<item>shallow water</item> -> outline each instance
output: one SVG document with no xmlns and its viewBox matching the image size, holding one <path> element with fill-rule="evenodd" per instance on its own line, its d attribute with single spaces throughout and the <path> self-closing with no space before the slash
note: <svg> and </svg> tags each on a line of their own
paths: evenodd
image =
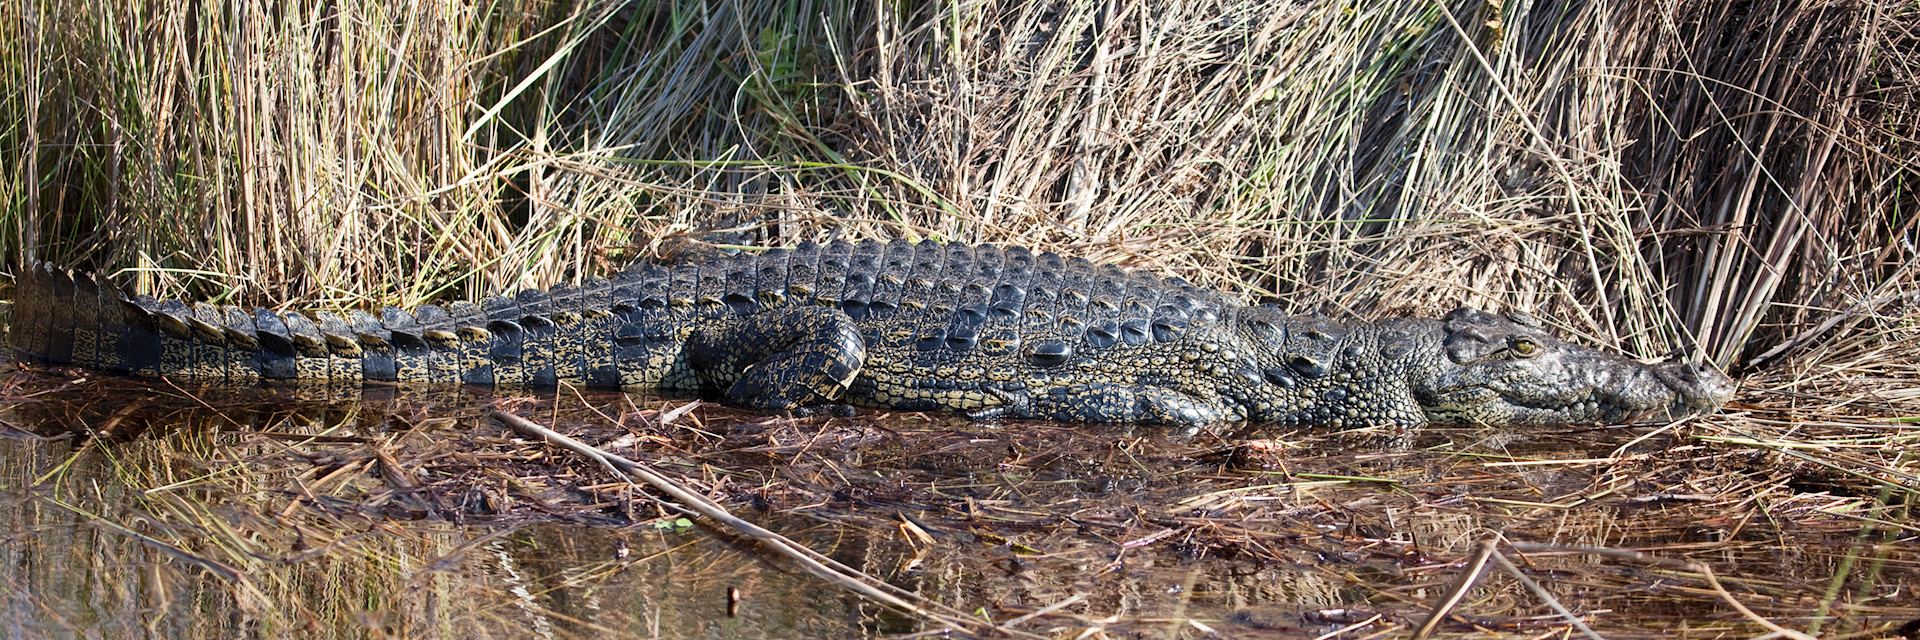
<svg viewBox="0 0 1920 640">
<path fill-rule="evenodd" d="M 521 438 L 483 417 L 497 405 L 661 470 L 748 518 L 875 577 L 988 620 L 1022 631 L 1048 637 L 1402 637 L 1428 617 L 1484 539 L 1617 551 L 1573 554 L 1502 550 L 1541 591 L 1493 568 L 1454 608 L 1440 635 L 1533 637 L 1571 632 L 1549 597 L 1606 637 L 1751 637 L 1767 631 L 1727 603 L 1728 596 L 1784 627 L 1835 635 L 1890 630 L 1919 616 L 1920 559 L 1911 530 L 1868 520 L 1906 521 L 1903 508 L 1810 473 L 1786 473 L 1765 453 L 1703 443 L 1683 430 L 1648 427 L 1517 433 L 1430 429 L 1416 434 L 1283 432 L 1181 435 L 1162 430 L 1023 423 L 969 423 L 942 417 L 867 412 L 852 418 L 789 419 L 620 393 L 492 394 L 477 390 L 190 389 L 57 371 L 12 373 L 0 382 L 0 568 L 6 636 L 593 637 L 690 638 L 895 637 L 942 628 L 840 591 L 726 532 L 674 515 L 572 454 Z M 1723 595 L 1675 560 L 1707 563 L 1729 593 Z M 1627 558 L 1629 549 L 1669 563 Z"/>
</svg>

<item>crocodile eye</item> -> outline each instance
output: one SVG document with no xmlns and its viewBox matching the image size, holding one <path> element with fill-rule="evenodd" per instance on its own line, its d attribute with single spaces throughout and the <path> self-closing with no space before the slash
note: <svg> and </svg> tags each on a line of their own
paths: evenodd
<svg viewBox="0 0 1920 640">
<path fill-rule="evenodd" d="M 1530 338 L 1517 336 L 1510 339 L 1509 344 L 1509 350 L 1516 355 L 1522 358 L 1527 358 L 1537 355 L 1540 351 L 1540 346 L 1537 342 Z"/>
</svg>

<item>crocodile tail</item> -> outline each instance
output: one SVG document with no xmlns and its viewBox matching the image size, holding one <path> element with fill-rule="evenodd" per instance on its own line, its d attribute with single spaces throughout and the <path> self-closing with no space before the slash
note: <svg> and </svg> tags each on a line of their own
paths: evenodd
<svg viewBox="0 0 1920 640">
<path fill-rule="evenodd" d="M 321 313 L 307 314 L 165 300 L 133 295 L 101 279 L 37 264 L 22 271 L 16 279 L 14 318 L 7 335 L 10 348 L 21 357 L 54 364 L 69 364 L 108 372 L 206 382 L 247 382 L 271 379 L 348 382 L 394 379 L 391 333 L 377 323 L 369 324 L 367 313 L 344 316 Z M 372 355 L 385 355 L 383 367 L 363 364 Z"/>
<path fill-rule="evenodd" d="M 622 369 L 613 361 L 619 320 L 606 310 L 614 287 L 602 279 L 583 287 L 567 287 L 444 307 L 427 305 L 411 310 L 386 308 L 376 313 L 278 311 L 156 299 L 134 295 L 94 277 L 35 264 L 17 276 L 13 321 L 7 338 L 12 351 L 27 359 L 133 375 L 221 383 L 285 380 L 357 384 L 366 381 L 384 381 L 550 387 L 560 380 L 582 381 L 591 386 L 620 386 Z"/>
<path fill-rule="evenodd" d="M 15 353 L 34 360 L 60 364 L 72 364 L 119 372 L 130 372 L 132 363 L 118 356 L 121 350 L 114 338 L 128 334 L 132 328 L 125 308 L 130 300 L 123 292 L 86 274 L 75 274 L 37 263 L 21 271 L 16 278 L 13 318 L 8 329 L 8 343 Z"/>
<path fill-rule="evenodd" d="M 55 364 L 70 364 L 96 370 L 139 375 L 166 375 L 183 379 L 224 381 L 230 377 L 259 378 L 244 371 L 229 371 L 235 361 L 253 361 L 251 354 L 242 354 L 245 343 L 230 344 L 216 317 L 222 313 L 221 308 L 133 296 L 95 276 L 65 271 L 37 263 L 21 271 L 16 278 L 15 311 L 8 338 L 9 346 L 20 357 Z"/>
</svg>

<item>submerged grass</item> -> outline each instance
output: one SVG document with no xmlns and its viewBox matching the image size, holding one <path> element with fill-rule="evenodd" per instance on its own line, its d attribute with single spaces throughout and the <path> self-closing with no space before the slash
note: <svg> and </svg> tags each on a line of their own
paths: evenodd
<svg viewBox="0 0 1920 640">
<path fill-rule="evenodd" d="M 734 248 L 825 238 L 905 237 L 1017 243 L 1172 272 L 1299 310 L 1358 316 L 1441 311 L 1457 303 L 1523 308 L 1583 341 L 1640 355 L 1691 352 L 1743 376 L 1743 396 L 1723 415 L 1627 437 L 1616 449 L 1534 459 L 1506 455 L 1517 435 L 1477 435 L 1437 452 L 1525 490 L 1422 502 L 1421 517 L 1542 521 L 1603 504 L 1674 511 L 1593 533 L 1579 543 L 1763 563 L 1805 559 L 1795 536 L 1843 535 L 1853 543 L 1809 561 L 1831 569 L 1814 596 L 1717 564 L 1725 588 L 1765 616 L 1812 635 L 1886 632 L 1888 585 L 1909 585 L 1913 559 L 1885 552 L 1910 541 L 1920 470 L 1911 456 L 1920 404 L 1915 212 L 1920 200 L 1920 4 L 1908 2 L 1462 0 L 1278 5 L 1240 0 L 876 3 L 794 0 L 395 3 L 388 0 L 224 4 L 0 0 L 0 139 L 0 254 L 11 267 L 35 259 L 118 274 L 146 293 L 268 305 L 406 305 L 582 279 L 693 240 Z M 522 614 L 540 600 L 463 600 L 434 561 L 491 549 L 505 576 L 522 575 L 498 538 L 457 530 L 413 536 L 368 514 L 466 513 L 417 500 L 410 491 L 348 492 L 368 475 L 398 482 L 406 439 L 332 460 L 333 433 L 292 430 L 233 442 L 185 441 L 84 448 L 67 460 L 0 457 L 50 487 L 75 477 L 76 466 L 122 481 L 26 501 L 38 518 L 63 517 L 114 548 L 227 566 L 274 606 L 399 598 L 403 632 Z M 1332 482 L 1400 493 L 1413 478 L 1382 468 L 1285 468 L 1282 484 L 1246 477 L 1191 493 L 1253 525 L 1200 515 L 1161 524 L 1235 535 L 1234 549 L 1267 549 L 1297 524 L 1265 509 Z M 1383 511 L 1338 526 L 1386 531 L 1392 548 L 1446 559 L 1402 568 L 1424 581 L 1384 585 L 1351 571 L 1297 589 L 1356 584 L 1425 612 L 1486 535 L 1457 532 L 1430 551 L 1431 524 Z M 1533 585 L 1487 573 L 1501 606 L 1541 601 L 1534 589 L 1631 589 L 1638 574 L 1615 568 Z M 464 507 L 506 497 L 537 512 L 566 501 L 523 478 L 496 475 Z M 316 605 L 275 620 L 333 629 L 369 607 Z M 207 503 L 208 496 L 281 495 L 274 513 Z M 133 493 L 140 522 L 102 516 L 103 493 Z M 1526 482 L 1561 472 L 1600 478 L 1571 492 Z M 1501 620 L 1510 634 L 1565 628 L 1549 610 L 1541 622 Z M 466 454 L 475 470 L 535 451 Z M 141 580 L 220 580 L 212 568 L 189 576 L 160 570 Z M 291 463 L 265 479 L 255 467 L 274 454 Z M 1650 467 L 1648 443 L 1669 442 L 1666 464 Z M 84 587 L 149 598 L 105 578 Z M 397 586 L 370 576 L 410 572 L 422 580 Z M 1501 546 L 1486 566 L 1528 560 Z M 1685 598 L 1710 588 L 1676 572 Z M 1626 602 L 1662 606 L 1658 594 L 1623 594 Z M 1300 451 L 1271 442 L 1279 463 Z"/>
<path fill-rule="evenodd" d="M 263 389 L 145 390 L 137 383 L 12 373 L 2 418 L 53 438 L 92 433 L 89 446 L 19 437 L 0 439 L 0 507 L 8 516 L 0 568 L 16 633 L 117 633 L 146 624 L 153 635 L 230 635 L 239 629 L 298 630 L 303 637 L 396 636 L 862 637 L 937 631 L 943 627 L 851 600 L 752 546 L 666 510 L 600 465 L 495 425 L 482 416 L 503 405 L 616 455 L 637 457 L 693 495 L 778 530 L 830 559 L 1008 632 L 1056 637 L 1215 637 L 1404 637 L 1430 621 L 1437 636 L 1519 637 L 1574 633 L 1583 625 L 1606 638 L 1749 637 L 1767 632 L 1883 637 L 1920 613 L 1907 594 L 1920 585 L 1910 495 L 1778 455 L 1817 444 L 1782 434 L 1760 450 L 1721 444 L 1791 410 L 1776 400 L 1749 407 L 1744 415 L 1675 430 L 1611 429 L 1522 435 L 1433 429 L 1400 446 L 1380 446 L 1398 434 L 1298 433 L 1268 441 L 1077 425 L 998 425 L 908 414 L 800 421 L 599 391 L 524 399 L 461 390 L 303 398 Z"/>
</svg>

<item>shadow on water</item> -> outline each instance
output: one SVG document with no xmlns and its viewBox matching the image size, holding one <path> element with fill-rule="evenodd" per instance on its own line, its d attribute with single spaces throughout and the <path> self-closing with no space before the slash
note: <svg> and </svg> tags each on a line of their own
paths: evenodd
<svg viewBox="0 0 1920 640">
<path fill-rule="evenodd" d="M 1507 553 L 1544 592 L 1496 570 L 1473 587 L 1438 630 L 1444 635 L 1528 637 L 1569 631 L 1550 598 L 1608 637 L 1753 636 L 1767 631 L 1728 604 L 1727 597 L 1786 627 L 1832 634 L 1886 632 L 1915 617 L 1916 554 L 1899 500 L 1817 487 L 1749 451 L 1708 448 L 1672 428 L 1603 429 L 1519 434 L 1432 430 L 1410 435 L 1311 432 L 1181 436 L 1158 430 L 1022 423 L 998 425 L 900 413 L 792 420 L 673 400 L 594 392 L 496 396 L 477 390 L 182 389 L 156 383 L 18 371 L 0 381 L 0 568 L 7 636 L 230 636 L 296 633 L 303 637 L 886 637 L 938 629 L 835 589 L 731 536 L 671 512 L 590 464 L 507 431 L 483 417 L 496 404 L 661 470 L 750 519 L 892 584 L 1023 631 L 1054 637 L 1359 637 L 1406 634 L 1445 595 L 1481 541 L 1495 538 L 1554 546 L 1628 549 L 1711 565 L 1728 594 L 1676 567 L 1596 553 Z"/>
</svg>

